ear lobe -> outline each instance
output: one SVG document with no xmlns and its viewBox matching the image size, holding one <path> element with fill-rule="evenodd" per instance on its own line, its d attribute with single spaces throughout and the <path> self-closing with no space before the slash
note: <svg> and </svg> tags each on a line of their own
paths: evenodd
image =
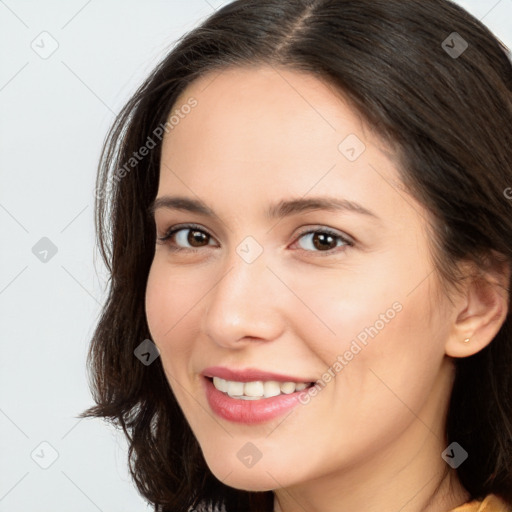
<svg viewBox="0 0 512 512">
<path fill-rule="evenodd" d="M 446 355 L 453 357 L 467 357 L 475 354 L 490 344 L 504 323 L 508 313 L 509 305 L 509 295 L 510 265 L 502 262 L 493 271 L 468 277 L 463 294 L 458 302 L 460 309 L 452 326 L 445 347 Z M 468 337 L 470 342 L 465 341 Z"/>
</svg>

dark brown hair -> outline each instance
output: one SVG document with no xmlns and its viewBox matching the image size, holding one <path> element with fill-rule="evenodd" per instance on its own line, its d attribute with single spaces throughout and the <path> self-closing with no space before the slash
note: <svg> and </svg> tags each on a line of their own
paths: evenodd
<svg viewBox="0 0 512 512">
<path fill-rule="evenodd" d="M 99 247 L 110 272 L 109 293 L 91 343 L 88 362 L 95 405 L 81 415 L 103 417 L 123 429 L 128 439 L 130 471 L 139 490 L 159 511 L 184 512 L 201 501 L 224 504 L 228 512 L 272 511 L 273 492 L 249 492 L 231 488 L 218 481 L 208 468 L 198 444 L 173 395 L 164 374 L 160 358 L 147 367 L 134 356 L 134 349 L 150 335 L 145 315 L 145 287 L 155 248 L 155 224 L 148 210 L 158 189 L 161 139 L 154 134 L 166 123 L 178 97 L 191 82 L 211 71 L 236 66 L 268 65 L 303 71 L 334 84 L 374 131 L 394 148 L 404 186 L 432 214 L 432 256 L 447 291 L 463 279 L 457 263 L 471 261 L 484 271 L 501 263 L 512 263 L 512 192 L 512 135 L 512 68 L 507 48 L 481 23 L 463 9 L 447 0 L 237 0 L 222 8 L 181 39 L 136 92 L 119 115 L 106 140 L 98 174 L 96 216 Z M 471 357 L 456 359 L 456 375 L 446 427 L 447 441 L 457 441 L 470 455 L 457 469 L 459 479 L 475 500 L 493 492 L 512 505 L 512 327 L 510 311 L 498 334 L 487 347 Z M 130 160 L 151 137 L 154 148 L 135 162 Z"/>
</svg>

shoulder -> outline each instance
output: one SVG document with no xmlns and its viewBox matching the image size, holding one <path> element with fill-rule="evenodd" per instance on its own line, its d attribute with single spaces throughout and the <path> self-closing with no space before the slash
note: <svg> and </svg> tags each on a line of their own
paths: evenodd
<svg viewBox="0 0 512 512">
<path fill-rule="evenodd" d="M 512 507 L 508 506 L 502 499 L 497 496 L 493 494 L 489 494 L 482 500 L 474 500 L 470 502 L 464 504 L 456 508 L 451 510 L 450 512 L 512 512 Z"/>
</svg>

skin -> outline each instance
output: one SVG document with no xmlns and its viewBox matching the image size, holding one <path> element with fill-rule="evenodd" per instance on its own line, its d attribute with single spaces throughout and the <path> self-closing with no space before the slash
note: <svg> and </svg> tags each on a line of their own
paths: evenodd
<svg viewBox="0 0 512 512">
<path fill-rule="evenodd" d="M 428 248 L 427 211 L 402 188 L 392 153 L 332 86 L 301 72 L 263 66 L 231 69 L 204 76 L 185 89 L 175 106 L 195 97 L 199 104 L 164 137 L 158 197 L 177 195 L 203 200 L 217 214 L 213 217 L 161 207 L 155 211 L 156 234 L 162 238 L 173 225 L 192 222 L 207 235 L 196 243 L 187 229 L 166 243 L 158 242 L 147 285 L 146 314 L 153 339 L 158 347 L 168 382 L 200 445 L 209 468 L 218 479 L 235 488 L 257 491 L 275 490 L 275 509 L 284 512 L 394 511 L 409 512 L 450 510 L 470 497 L 440 455 L 448 445 L 443 433 L 454 372 L 453 357 L 466 357 L 483 349 L 493 338 L 506 317 L 507 300 L 497 286 L 478 286 L 470 280 L 451 304 L 441 290 Z M 296 406 L 291 413 L 260 425 L 242 425 L 219 418 L 210 409 L 201 385 L 200 371 L 210 365 L 260 369 L 304 377 L 305 382 L 319 380 L 364 328 L 372 325 L 398 301 L 402 308 L 307 405 Z M 349 199 L 373 211 L 378 219 L 352 212 L 308 211 L 275 221 L 264 216 L 268 204 L 287 199 L 327 195 Z M 350 162 L 337 146 L 350 134 L 355 134 L 367 147 L 358 159 Z M 355 241 L 352 247 L 337 239 L 315 245 L 312 235 L 300 235 L 309 230 L 328 228 Z M 254 238 L 264 251 L 250 264 L 235 250 L 248 235 Z M 263 454 L 260 460 L 248 469 L 236 454 L 249 441 Z M 172 252 L 172 244 L 185 250 Z"/>
</svg>

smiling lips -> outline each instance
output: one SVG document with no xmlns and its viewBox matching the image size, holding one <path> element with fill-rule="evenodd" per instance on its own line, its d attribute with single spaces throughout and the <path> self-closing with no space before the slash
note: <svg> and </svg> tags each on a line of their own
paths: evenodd
<svg viewBox="0 0 512 512">
<path fill-rule="evenodd" d="M 260 423 L 274 418 L 282 414 L 299 403 L 298 396 L 300 392 L 313 385 L 314 382 L 254 369 L 239 371 L 221 367 L 209 367 L 202 372 L 206 395 L 212 411 L 221 417 L 229 421 L 249 424 Z"/>
</svg>

